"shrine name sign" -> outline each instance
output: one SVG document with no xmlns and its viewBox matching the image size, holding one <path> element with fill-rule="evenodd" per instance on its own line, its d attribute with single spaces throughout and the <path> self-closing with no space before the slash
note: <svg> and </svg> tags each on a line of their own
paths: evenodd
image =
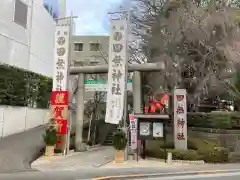
<svg viewBox="0 0 240 180">
<path fill-rule="evenodd" d="M 175 147 L 176 149 L 180 149 L 187 150 L 187 109 L 186 94 L 186 90 L 184 89 L 175 89 L 174 94 L 174 141 Z"/>
</svg>

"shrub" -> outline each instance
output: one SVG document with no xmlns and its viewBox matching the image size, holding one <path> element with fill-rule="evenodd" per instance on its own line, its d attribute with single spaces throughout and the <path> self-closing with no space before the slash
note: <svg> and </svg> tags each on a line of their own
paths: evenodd
<svg viewBox="0 0 240 180">
<path fill-rule="evenodd" d="M 228 162 L 228 160 L 229 152 L 227 148 L 221 147 L 215 147 L 211 149 L 207 149 L 199 151 L 198 152 L 198 153 L 202 160 L 206 161 L 204 162 L 213 163 L 221 163 Z"/>
<path fill-rule="evenodd" d="M 209 127 L 211 123 L 209 122 L 208 113 L 189 113 L 187 116 L 187 120 L 188 120 L 187 122 L 188 126 L 201 127 Z"/>
<path fill-rule="evenodd" d="M 186 151 L 178 149 L 167 149 L 166 151 L 167 153 L 170 152 L 172 153 L 172 159 L 175 160 L 199 160 L 199 156 L 196 150 L 188 150 Z M 165 152 L 163 148 L 161 148 L 156 151 L 147 150 L 146 152 L 146 156 L 157 158 L 164 159 L 165 157 Z"/>
<path fill-rule="evenodd" d="M 223 163 L 228 161 L 228 157 L 229 153 L 228 149 L 222 147 L 218 147 L 218 145 L 216 142 L 208 140 L 204 140 L 196 138 L 189 138 L 188 143 L 188 148 L 190 149 L 186 150 L 174 149 L 174 145 L 172 141 L 168 141 L 166 145 L 166 146 L 163 145 L 163 142 L 157 141 L 149 141 L 147 147 L 146 155 L 150 157 L 159 158 L 164 159 L 165 155 L 164 151 L 164 146 L 167 150 L 167 152 L 171 152 L 173 160 L 204 160 L 205 162 L 212 163 Z"/>
<path fill-rule="evenodd" d="M 167 150 L 167 152 L 171 152 L 172 154 L 173 161 L 174 160 L 199 160 L 199 158 L 198 154 L 196 150 L 188 150 L 184 151 L 186 150 L 174 149 L 170 149 L 172 150 Z"/>
<path fill-rule="evenodd" d="M 158 147 L 165 149 L 163 148 L 170 149 L 174 149 L 174 142 L 172 141 L 168 141 L 165 145 L 163 144 L 162 144 Z M 188 149 L 197 150 L 197 147 L 195 143 L 189 140 L 188 141 L 187 146 L 188 144 Z"/>
<path fill-rule="evenodd" d="M 93 144 L 91 140 L 89 140 L 88 142 L 87 140 L 87 145 L 90 146 L 94 145 Z"/>
<path fill-rule="evenodd" d="M 75 133 L 71 133 L 70 136 L 70 147 L 69 148 L 70 150 L 74 150 L 75 148 L 75 138 L 76 134 Z"/>
<path fill-rule="evenodd" d="M 160 148 L 158 149 L 150 149 L 152 150 L 147 149 L 145 152 L 145 154 L 147 157 L 151 157 L 155 158 L 164 159 L 165 158 L 164 153 L 164 149 Z"/>
<path fill-rule="evenodd" d="M 125 132 L 124 132 L 121 130 L 120 130 L 114 134 L 113 139 L 113 145 L 116 150 L 124 150 L 127 144 L 127 138 Z"/>
<path fill-rule="evenodd" d="M 56 148 L 58 149 L 54 149 L 54 153 L 62 153 L 63 152 L 62 149 Z"/>
<path fill-rule="evenodd" d="M 43 136 L 44 141 L 47 146 L 54 146 L 57 142 L 57 131 L 55 127 L 53 126 L 51 126 L 47 128 L 44 135 Z"/>
<path fill-rule="evenodd" d="M 239 129 L 240 127 L 239 118 L 240 120 L 240 114 L 235 112 L 227 112 L 215 111 L 217 112 L 205 113 L 192 113 L 188 114 L 187 119 L 188 117 L 188 122 L 187 122 L 189 127 L 198 127 L 207 128 L 226 129 Z"/>
<path fill-rule="evenodd" d="M 215 112 L 209 113 L 209 117 L 208 117 L 211 122 L 211 127 L 213 128 L 224 129 L 228 129 L 232 128 L 231 122 L 231 118 L 230 113 L 225 112 L 221 112 L 222 111 L 218 112 Z"/>
</svg>

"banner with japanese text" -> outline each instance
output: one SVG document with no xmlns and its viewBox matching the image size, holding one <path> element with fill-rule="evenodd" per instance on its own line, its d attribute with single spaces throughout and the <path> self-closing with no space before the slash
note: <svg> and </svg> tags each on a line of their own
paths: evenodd
<svg viewBox="0 0 240 180">
<path fill-rule="evenodd" d="M 52 117 L 55 121 L 56 124 L 55 124 L 58 131 L 57 132 L 58 134 L 65 135 L 67 131 L 67 127 L 68 109 L 68 99 L 69 95 L 68 91 L 54 91 L 52 92 L 51 103 L 51 107 L 52 113 L 51 111 Z"/>
<path fill-rule="evenodd" d="M 175 89 L 174 94 L 174 139 L 175 147 L 176 149 L 180 149 L 187 150 L 187 109 L 186 94 L 186 90 L 184 89 Z"/>
<path fill-rule="evenodd" d="M 69 42 L 70 30 L 69 26 L 57 26 L 56 28 L 55 37 L 54 58 L 54 63 L 53 80 L 53 84 L 51 100 L 51 113 L 57 130 L 58 138 L 58 144 L 62 144 L 63 142 L 61 141 L 65 140 L 65 138 L 61 139 L 67 134 L 67 128 L 68 122 L 67 124 L 68 114 L 68 107 L 69 93 L 67 89 L 68 68 L 69 46 Z"/>
<path fill-rule="evenodd" d="M 127 56 L 127 20 L 111 20 L 110 24 L 109 57 L 109 63 L 108 80 L 107 103 L 105 122 L 108 123 L 114 124 L 118 124 L 121 119 L 122 119 L 124 106 L 124 97 L 126 89 L 126 83 L 127 61 L 128 57 Z"/>
<path fill-rule="evenodd" d="M 55 91 L 63 90 L 63 91 L 67 90 L 67 79 L 68 67 L 69 39 L 69 35 L 70 31 L 69 30 L 69 26 L 57 26 L 56 28 L 55 39 L 54 58 L 54 63 L 53 86 L 52 90 Z"/>
</svg>

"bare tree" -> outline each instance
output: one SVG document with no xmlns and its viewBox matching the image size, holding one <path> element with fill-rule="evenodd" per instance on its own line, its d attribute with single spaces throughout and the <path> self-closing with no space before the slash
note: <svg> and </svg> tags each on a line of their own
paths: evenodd
<svg viewBox="0 0 240 180">
<path fill-rule="evenodd" d="M 234 66 L 238 61 L 239 55 L 237 51 L 234 47 L 234 43 L 239 40 L 239 21 L 237 17 L 238 9 L 230 7 L 224 3 L 213 3 L 205 1 L 181 0 L 173 0 L 169 1 L 159 0 L 157 5 L 148 0 L 139 0 L 136 4 L 134 17 L 133 22 L 136 28 L 134 30 L 135 36 L 139 37 L 142 42 L 140 45 L 141 50 L 147 58 L 148 62 L 164 62 L 166 69 L 160 73 L 154 73 L 148 74 L 147 80 L 154 92 L 161 88 L 171 91 L 175 88 L 186 88 L 188 93 L 188 99 L 191 103 L 195 103 L 198 98 L 207 95 L 213 86 L 219 86 L 229 73 L 234 72 Z"/>
</svg>

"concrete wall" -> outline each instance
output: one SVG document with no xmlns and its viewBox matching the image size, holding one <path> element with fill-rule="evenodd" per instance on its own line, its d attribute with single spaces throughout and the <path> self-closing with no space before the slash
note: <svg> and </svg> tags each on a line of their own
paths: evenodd
<svg viewBox="0 0 240 180">
<path fill-rule="evenodd" d="M 40 2 L 39 0 L 35 0 L 34 3 L 33 7 L 32 22 L 31 32 L 30 47 L 30 57 L 28 70 L 50 77 L 54 76 L 53 75 L 53 71 L 54 51 L 53 53 L 54 45 L 54 40 L 56 24 L 52 17 L 49 14 Z"/>
<path fill-rule="evenodd" d="M 48 123 L 50 118 L 50 110 L 46 109 L 37 109 L 22 107 L 1 106 L 0 107 L 0 138 L 8 136 L 16 133 L 23 132 L 41 125 Z"/>
<path fill-rule="evenodd" d="M 14 66 L 19 68 L 28 70 L 51 77 L 53 73 L 53 58 L 54 36 L 56 26 L 54 21 L 50 14 L 46 11 L 43 5 L 42 0 L 21 0 L 28 6 L 27 19 L 27 23 L 26 28 L 21 26 L 17 24 L 13 21 L 15 12 L 14 8 L 15 0 L 0 0 L 0 62 L 6 64 Z"/>
</svg>

